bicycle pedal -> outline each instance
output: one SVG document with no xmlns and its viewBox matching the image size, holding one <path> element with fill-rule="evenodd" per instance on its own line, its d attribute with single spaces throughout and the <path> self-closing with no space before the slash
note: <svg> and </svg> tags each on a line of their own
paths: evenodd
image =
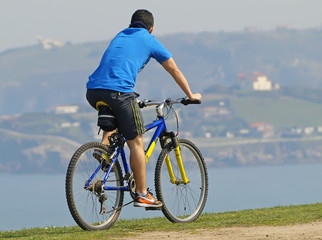
<svg viewBox="0 0 322 240">
<path fill-rule="evenodd" d="M 162 207 L 145 207 L 145 210 L 148 211 L 153 211 L 162 210 Z"/>
</svg>

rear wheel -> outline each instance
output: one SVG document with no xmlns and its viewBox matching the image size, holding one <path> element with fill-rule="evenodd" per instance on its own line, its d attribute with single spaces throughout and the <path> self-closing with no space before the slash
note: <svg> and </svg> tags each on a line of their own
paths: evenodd
<svg viewBox="0 0 322 240">
<path fill-rule="evenodd" d="M 201 153 L 197 147 L 191 142 L 185 139 L 179 139 L 180 149 L 182 161 L 186 175 L 189 181 L 187 184 L 183 183 L 174 150 L 169 146 L 162 150 L 157 161 L 155 172 L 155 183 L 156 193 L 158 200 L 162 201 L 163 205 L 162 210 L 165 216 L 172 222 L 190 222 L 194 221 L 199 217 L 203 210 L 207 199 L 208 189 L 208 178 L 206 165 Z M 165 160 L 168 155 L 169 157 L 176 181 L 175 183 L 171 183 L 167 166 Z"/>
<path fill-rule="evenodd" d="M 114 210 L 123 205 L 124 191 L 106 191 L 102 190 L 102 181 L 106 174 L 104 167 L 98 167 L 102 164 L 93 156 L 94 151 L 97 150 L 105 154 L 107 153 L 107 147 L 101 143 L 95 142 L 91 142 L 81 146 L 74 154 L 70 162 L 67 172 L 65 185 L 66 189 L 66 195 L 68 206 L 72 216 L 78 225 L 85 230 L 102 230 L 110 228 L 117 219 L 120 213 L 121 209 L 116 211 Z M 115 170 L 111 171 L 106 183 L 109 186 L 123 186 L 122 170 L 118 161 L 116 161 L 113 168 Z M 88 183 L 89 178 L 94 174 L 96 170 L 98 170 L 91 181 Z"/>
</svg>

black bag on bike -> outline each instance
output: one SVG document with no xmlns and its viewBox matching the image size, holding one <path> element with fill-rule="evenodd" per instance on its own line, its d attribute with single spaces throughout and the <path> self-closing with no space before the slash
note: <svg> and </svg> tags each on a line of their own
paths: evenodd
<svg viewBox="0 0 322 240">
<path fill-rule="evenodd" d="M 116 129 L 118 127 L 116 119 L 111 110 L 108 106 L 102 105 L 100 107 L 99 105 L 98 120 L 97 124 L 102 130 L 107 131 L 112 131 Z"/>
</svg>

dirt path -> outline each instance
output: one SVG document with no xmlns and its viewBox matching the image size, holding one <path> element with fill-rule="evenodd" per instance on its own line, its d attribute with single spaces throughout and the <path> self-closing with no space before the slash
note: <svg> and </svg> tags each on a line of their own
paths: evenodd
<svg viewBox="0 0 322 240">
<path fill-rule="evenodd" d="M 211 230 L 204 230 L 189 232 L 150 232 L 138 235 L 134 239 L 151 240 L 190 240 L 194 239 L 199 240 L 242 240 L 244 239 L 259 240 L 263 239 L 274 240 L 322 240 L 322 222 L 315 222 L 315 223 L 287 226 L 276 226 L 244 227 L 222 228 Z M 131 237 L 126 239 L 132 239 Z"/>
</svg>

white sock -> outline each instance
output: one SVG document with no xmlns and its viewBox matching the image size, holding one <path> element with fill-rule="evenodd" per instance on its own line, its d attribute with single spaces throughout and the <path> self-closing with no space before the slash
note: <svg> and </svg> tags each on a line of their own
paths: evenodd
<svg viewBox="0 0 322 240">
<path fill-rule="evenodd" d="M 141 197 L 146 197 L 147 195 L 147 193 L 143 194 L 145 193 L 136 193 Z"/>
</svg>

